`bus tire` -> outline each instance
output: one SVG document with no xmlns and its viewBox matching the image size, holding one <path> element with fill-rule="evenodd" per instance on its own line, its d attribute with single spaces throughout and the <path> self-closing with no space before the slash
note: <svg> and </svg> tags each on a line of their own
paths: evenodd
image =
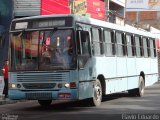
<svg viewBox="0 0 160 120">
<path fill-rule="evenodd" d="M 38 100 L 38 103 L 42 106 L 47 106 L 51 105 L 52 101 L 53 100 Z"/>
<path fill-rule="evenodd" d="M 102 99 L 102 88 L 101 84 L 99 80 L 96 80 L 94 84 L 94 89 L 93 87 L 94 92 L 93 93 L 93 97 L 91 99 L 91 105 L 92 105 L 97 107 L 101 105 Z"/>
<path fill-rule="evenodd" d="M 139 79 L 139 83 L 138 88 L 131 90 L 128 91 L 131 96 L 135 96 L 142 97 L 144 94 L 145 83 L 144 80 L 142 76 L 140 76 Z"/>
<path fill-rule="evenodd" d="M 144 77 L 140 76 L 139 81 L 139 88 L 137 90 L 137 95 L 138 97 L 142 97 L 144 94 L 145 83 L 143 78 Z"/>
</svg>

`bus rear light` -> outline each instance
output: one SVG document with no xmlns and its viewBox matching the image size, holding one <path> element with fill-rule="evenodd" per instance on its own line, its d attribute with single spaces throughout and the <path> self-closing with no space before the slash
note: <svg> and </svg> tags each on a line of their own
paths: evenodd
<svg viewBox="0 0 160 120">
<path fill-rule="evenodd" d="M 71 98 L 71 94 L 69 93 L 59 93 L 58 96 L 60 98 Z"/>
<path fill-rule="evenodd" d="M 71 82 L 70 84 L 70 88 L 76 88 L 76 82 Z"/>
</svg>

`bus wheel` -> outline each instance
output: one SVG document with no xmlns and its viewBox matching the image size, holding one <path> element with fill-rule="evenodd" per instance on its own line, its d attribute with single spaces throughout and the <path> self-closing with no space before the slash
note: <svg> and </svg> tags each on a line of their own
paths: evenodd
<svg viewBox="0 0 160 120">
<path fill-rule="evenodd" d="M 38 103 L 42 106 L 49 106 L 52 102 L 52 100 L 38 100 Z"/>
<path fill-rule="evenodd" d="M 140 76 L 139 81 L 139 88 L 137 90 L 137 96 L 141 97 L 142 96 L 144 95 L 144 91 L 145 85 L 144 80 L 142 76 Z"/>
<path fill-rule="evenodd" d="M 142 76 L 140 76 L 139 79 L 139 87 L 135 89 L 131 90 L 128 91 L 131 96 L 135 96 L 142 97 L 144 95 L 144 91 L 145 85 L 144 80 Z"/>
<path fill-rule="evenodd" d="M 94 84 L 94 93 L 93 97 L 91 101 L 91 103 L 93 106 L 97 106 L 97 107 L 101 105 L 102 97 L 102 89 L 101 84 L 99 80 L 96 80 Z"/>
</svg>

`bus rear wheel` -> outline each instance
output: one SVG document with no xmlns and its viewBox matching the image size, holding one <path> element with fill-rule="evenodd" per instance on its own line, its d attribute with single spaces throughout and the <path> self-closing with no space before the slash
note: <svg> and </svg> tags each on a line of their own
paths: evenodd
<svg viewBox="0 0 160 120">
<path fill-rule="evenodd" d="M 51 105 L 52 101 L 53 100 L 38 100 L 38 103 L 42 106 L 47 106 Z"/>
<path fill-rule="evenodd" d="M 140 76 L 139 88 L 137 90 L 137 96 L 141 97 L 142 95 L 143 97 L 144 93 L 145 84 L 144 80 L 142 76 Z"/>
<path fill-rule="evenodd" d="M 131 90 L 128 91 L 131 96 L 135 96 L 142 97 L 144 94 L 145 83 L 143 77 L 141 75 L 139 78 L 139 87 L 135 89 Z"/>
<path fill-rule="evenodd" d="M 102 89 L 101 84 L 99 80 L 96 80 L 94 84 L 94 92 L 93 96 L 91 100 L 91 105 L 96 106 L 97 107 L 101 105 L 102 97 Z"/>
</svg>

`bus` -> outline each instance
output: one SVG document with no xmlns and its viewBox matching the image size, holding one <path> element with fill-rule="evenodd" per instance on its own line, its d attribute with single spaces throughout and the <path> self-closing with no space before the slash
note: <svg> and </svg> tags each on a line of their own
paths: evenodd
<svg viewBox="0 0 160 120">
<path fill-rule="evenodd" d="M 67 101 L 86 100 L 88 105 L 99 106 L 101 105 L 102 98 L 106 95 L 126 91 L 133 96 L 143 96 L 145 87 L 154 84 L 158 79 L 157 53 L 155 41 L 156 37 L 155 35 L 148 32 L 139 30 L 102 21 L 87 17 L 69 14 L 71 15 L 53 15 L 37 16 L 15 19 L 12 22 L 10 30 L 9 71 L 9 98 L 15 100 L 37 100 L 40 105 L 47 106 L 51 104 L 52 100 Z"/>
</svg>

